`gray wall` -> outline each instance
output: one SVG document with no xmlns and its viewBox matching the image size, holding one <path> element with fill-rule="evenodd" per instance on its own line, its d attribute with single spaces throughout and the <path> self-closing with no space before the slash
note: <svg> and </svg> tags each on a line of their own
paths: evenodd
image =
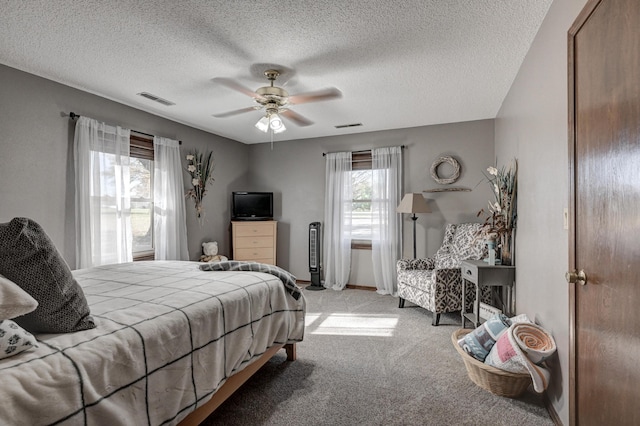
<svg viewBox="0 0 640 426">
<path fill-rule="evenodd" d="M 439 186 L 430 178 L 429 167 L 439 155 L 455 155 L 462 165 L 461 177 L 455 186 L 476 187 L 487 165 L 493 164 L 493 120 L 459 123 L 286 142 L 276 142 L 272 151 L 270 144 L 246 145 L 161 118 L 145 112 L 5 66 L 0 66 L 0 197 L 0 221 L 7 221 L 16 216 L 29 216 L 44 227 L 71 267 L 75 267 L 75 235 L 73 149 L 74 122 L 64 116 L 71 111 L 103 121 L 151 134 L 182 140 L 183 155 L 192 148 L 213 150 L 215 161 L 214 182 L 204 200 L 206 214 L 203 226 L 196 220 L 192 203 L 187 199 L 187 223 L 190 258 L 196 260 L 201 253 L 201 242 L 218 240 L 221 254 L 229 254 L 229 196 L 233 190 L 266 190 L 275 192 L 275 214 L 280 221 L 278 235 L 278 265 L 289 269 L 301 279 L 309 279 L 307 255 L 307 228 L 311 221 L 322 221 L 324 198 L 324 152 L 368 149 L 382 146 L 405 145 L 405 192 L 417 192 Z M 488 189 L 482 185 L 472 192 L 425 194 L 433 212 L 419 217 L 417 224 L 418 256 L 432 255 L 440 245 L 445 222 L 476 221 L 475 212 L 484 205 L 489 195 Z M 374 286 L 369 252 L 354 251 L 352 283 Z M 411 222 L 405 214 L 404 256 L 412 256 Z"/>
<path fill-rule="evenodd" d="M 453 186 L 474 189 L 470 192 L 424 193 L 432 213 L 420 215 L 417 224 L 417 257 L 433 255 L 442 242 L 445 224 L 479 220 L 475 213 L 485 206 L 491 194 L 488 185 L 479 183 L 483 178 L 483 171 L 494 162 L 494 126 L 493 119 L 469 122 L 429 126 L 293 141 L 275 142 L 272 150 L 270 143 L 250 145 L 250 173 L 248 190 L 274 191 L 275 216 L 279 220 L 278 243 L 278 265 L 289 270 L 300 279 L 308 280 L 308 224 L 314 221 L 323 221 L 325 174 L 324 152 L 355 151 L 387 146 L 404 145 L 404 192 L 417 192 L 442 186 L 435 183 L 430 176 L 431 163 L 441 155 L 453 155 L 461 163 L 461 177 Z M 358 285 L 375 286 L 371 270 L 370 251 L 356 250 L 353 255 L 350 283 Z M 408 215 L 404 215 L 404 257 L 413 257 L 412 225 Z M 448 176 L 446 166 L 442 171 L 442 176 Z"/>
<path fill-rule="evenodd" d="M 585 0 L 555 0 L 552 5 L 495 121 L 496 151 L 500 163 L 504 163 L 513 157 L 519 158 L 517 259 L 516 302 L 519 313 L 525 313 L 553 333 L 558 349 L 558 357 L 552 360 L 553 375 L 547 395 L 564 424 L 569 424 L 569 360 L 568 287 L 564 278 L 568 265 L 568 231 L 563 228 L 563 209 L 568 206 L 569 182 L 568 177 L 567 31 L 586 2 Z"/>
<path fill-rule="evenodd" d="M 4 66 L 0 65 L 0 223 L 17 216 L 31 217 L 42 225 L 71 267 L 75 268 L 75 236 L 73 146 L 74 122 L 63 116 L 71 111 L 112 124 L 183 141 L 182 153 L 194 148 L 213 150 L 215 161 L 214 182 L 204 199 L 206 217 L 202 227 L 196 220 L 193 205 L 187 199 L 187 222 L 190 259 L 198 259 L 201 253 L 201 243 L 205 241 L 219 241 L 222 247 L 228 246 L 229 196 L 232 187 L 242 186 L 247 175 L 248 149 L 246 145 L 167 120 L 115 102 Z"/>
</svg>

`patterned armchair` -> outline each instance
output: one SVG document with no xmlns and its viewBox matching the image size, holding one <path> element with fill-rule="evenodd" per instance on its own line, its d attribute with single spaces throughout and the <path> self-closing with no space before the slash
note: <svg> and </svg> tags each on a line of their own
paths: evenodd
<svg viewBox="0 0 640 426">
<path fill-rule="evenodd" d="M 460 311 L 462 307 L 461 299 L 462 295 L 461 261 L 466 260 L 478 260 L 486 257 L 486 246 L 483 239 L 476 237 L 482 225 L 478 223 L 466 223 L 462 224 L 447 224 L 443 243 L 433 258 L 417 259 L 402 259 L 397 262 L 397 279 L 399 302 L 399 307 L 404 308 L 405 299 L 424 308 L 433 313 L 432 325 L 438 326 L 441 313 Z M 475 284 L 467 283 L 465 298 L 468 310 L 471 310 L 475 294 Z M 486 304 L 490 299 L 490 291 L 485 286 L 481 298 Z"/>
</svg>

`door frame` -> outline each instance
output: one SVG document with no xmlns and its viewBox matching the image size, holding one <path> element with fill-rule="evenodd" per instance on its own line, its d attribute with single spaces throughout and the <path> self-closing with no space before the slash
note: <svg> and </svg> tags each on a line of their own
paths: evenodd
<svg viewBox="0 0 640 426">
<path fill-rule="evenodd" d="M 603 0 L 589 0 L 575 20 L 568 32 L 568 134 L 569 186 L 569 248 L 568 271 L 577 270 L 576 259 L 576 166 L 575 162 L 576 138 L 575 102 L 576 98 L 575 85 L 575 38 L 580 30 Z M 577 283 L 569 283 L 569 290 L 569 419 L 570 425 L 576 425 L 578 420 L 577 393 L 577 380 L 576 373 L 577 369 L 576 336 L 576 289 Z"/>
</svg>

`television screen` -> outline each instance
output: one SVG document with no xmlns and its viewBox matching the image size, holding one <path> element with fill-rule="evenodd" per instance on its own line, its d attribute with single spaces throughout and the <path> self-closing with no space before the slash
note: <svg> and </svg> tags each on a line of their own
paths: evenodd
<svg viewBox="0 0 640 426">
<path fill-rule="evenodd" d="M 273 218 L 273 192 L 232 192 L 232 215 L 234 220 L 267 220 Z"/>
</svg>

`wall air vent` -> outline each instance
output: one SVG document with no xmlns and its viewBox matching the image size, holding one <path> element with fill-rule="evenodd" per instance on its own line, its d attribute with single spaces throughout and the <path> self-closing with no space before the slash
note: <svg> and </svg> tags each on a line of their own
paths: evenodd
<svg viewBox="0 0 640 426">
<path fill-rule="evenodd" d="M 172 102 L 147 92 L 143 92 L 136 94 L 138 95 L 167 106 L 171 106 L 176 104 Z"/>
<path fill-rule="evenodd" d="M 344 128 L 355 127 L 362 126 L 362 123 L 354 123 L 350 124 L 336 125 L 335 128 L 338 129 Z"/>
</svg>

